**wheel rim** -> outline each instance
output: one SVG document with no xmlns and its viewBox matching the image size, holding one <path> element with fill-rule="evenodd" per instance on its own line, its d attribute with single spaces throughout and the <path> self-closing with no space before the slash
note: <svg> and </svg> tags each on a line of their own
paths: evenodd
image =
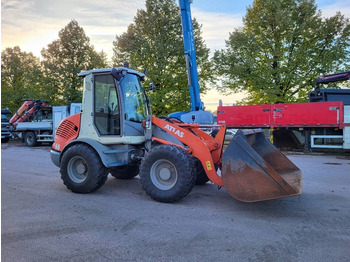
<svg viewBox="0 0 350 262">
<path fill-rule="evenodd" d="M 67 168 L 68 174 L 71 180 L 76 183 L 81 183 L 85 181 L 87 177 L 88 173 L 88 168 L 87 164 L 83 158 L 79 156 L 74 156 L 69 162 Z"/>
<path fill-rule="evenodd" d="M 34 138 L 33 135 L 27 135 L 27 142 L 29 143 L 33 143 L 34 142 Z"/>
<path fill-rule="evenodd" d="M 164 159 L 160 159 L 162 160 L 158 160 L 152 165 L 150 173 L 151 179 L 153 184 L 158 188 L 162 190 L 168 190 L 172 188 L 176 183 L 178 178 L 178 174 L 176 169 L 174 165 L 169 161 Z"/>
</svg>

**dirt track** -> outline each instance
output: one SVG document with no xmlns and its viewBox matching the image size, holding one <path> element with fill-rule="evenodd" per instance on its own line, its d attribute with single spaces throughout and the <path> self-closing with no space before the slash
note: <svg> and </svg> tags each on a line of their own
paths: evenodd
<svg viewBox="0 0 350 262">
<path fill-rule="evenodd" d="M 303 171 L 303 194 L 299 197 L 248 204 L 239 202 L 229 196 L 225 189 L 218 190 L 213 184 L 198 186 L 183 200 L 174 204 L 164 204 L 153 201 L 142 190 L 138 178 L 127 181 L 119 181 L 110 176 L 105 185 L 95 193 L 87 195 L 74 194 L 67 190 L 61 181 L 58 168 L 51 163 L 49 155 L 49 146 L 28 148 L 18 143 L 2 144 L 1 168 L 2 186 L 2 261 L 254 261 L 348 261 L 350 256 L 350 157 L 315 155 L 291 155 L 287 156 Z"/>
</svg>

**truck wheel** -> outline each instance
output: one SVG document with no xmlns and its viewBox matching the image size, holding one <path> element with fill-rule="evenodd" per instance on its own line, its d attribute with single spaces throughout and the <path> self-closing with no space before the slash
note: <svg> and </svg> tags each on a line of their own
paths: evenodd
<svg viewBox="0 0 350 262">
<path fill-rule="evenodd" d="M 140 172 L 141 183 L 143 188 L 149 196 L 155 200 L 168 203 L 177 201 L 183 198 L 191 191 L 194 186 L 195 180 L 195 176 L 193 172 L 193 163 L 192 159 L 188 153 L 177 146 L 169 145 L 161 145 L 155 147 L 148 152 L 141 163 Z"/>
<path fill-rule="evenodd" d="M 4 137 L 6 138 L 2 138 L 1 141 L 3 143 L 8 143 L 10 138 L 8 137 Z"/>
<path fill-rule="evenodd" d="M 109 171 L 113 177 L 117 178 L 118 179 L 131 179 L 138 175 L 139 173 L 139 164 L 131 164 L 127 165 L 118 167 L 111 168 Z"/>
<path fill-rule="evenodd" d="M 29 147 L 33 147 L 37 145 L 38 144 L 35 132 L 31 132 L 33 131 L 25 133 L 24 139 L 25 145 Z"/>
<path fill-rule="evenodd" d="M 95 150 L 88 146 L 83 144 L 77 144 L 69 148 L 63 155 L 60 168 L 61 178 L 66 186 L 73 192 L 78 193 L 89 193 L 95 191 L 103 185 L 107 179 L 108 174 L 108 170 L 103 164 Z"/>
</svg>

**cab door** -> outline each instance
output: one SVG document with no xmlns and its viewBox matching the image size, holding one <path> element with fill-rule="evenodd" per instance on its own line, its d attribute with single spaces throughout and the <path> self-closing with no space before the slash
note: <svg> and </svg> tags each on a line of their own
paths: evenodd
<svg viewBox="0 0 350 262">
<path fill-rule="evenodd" d="M 94 80 L 94 110 L 93 114 L 94 118 L 94 124 L 100 136 L 111 135 L 121 135 L 120 112 L 120 108 L 118 99 L 118 95 L 116 90 L 114 78 L 110 73 L 106 75 L 95 75 Z"/>
</svg>

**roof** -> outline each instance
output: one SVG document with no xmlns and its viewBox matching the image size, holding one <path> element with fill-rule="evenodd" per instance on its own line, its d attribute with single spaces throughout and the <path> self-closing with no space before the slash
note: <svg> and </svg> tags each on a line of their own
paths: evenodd
<svg viewBox="0 0 350 262">
<path fill-rule="evenodd" d="M 83 77 L 92 73 L 93 74 L 105 73 L 109 73 L 111 72 L 113 68 L 105 68 L 101 69 L 94 69 L 85 71 L 78 74 L 78 76 Z M 115 67 L 115 69 L 119 71 L 120 70 L 126 70 L 128 73 L 135 74 L 142 78 L 145 77 L 145 74 L 139 72 L 129 68 L 123 67 Z"/>
</svg>

